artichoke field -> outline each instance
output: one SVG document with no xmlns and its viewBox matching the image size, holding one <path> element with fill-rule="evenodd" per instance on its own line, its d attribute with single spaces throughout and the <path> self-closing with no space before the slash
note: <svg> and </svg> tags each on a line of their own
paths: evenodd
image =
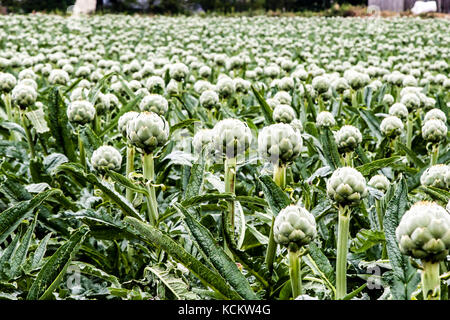
<svg viewBox="0 0 450 320">
<path fill-rule="evenodd" d="M 108 15 L 77 18 L 38 14 L 0 16 L 0 299 L 40 299 L 105 299 L 360 300 L 448 300 L 450 280 L 450 151 L 448 140 L 450 97 L 450 19 L 391 18 L 387 19 L 337 18 L 203 17 L 155 17 Z"/>
</svg>

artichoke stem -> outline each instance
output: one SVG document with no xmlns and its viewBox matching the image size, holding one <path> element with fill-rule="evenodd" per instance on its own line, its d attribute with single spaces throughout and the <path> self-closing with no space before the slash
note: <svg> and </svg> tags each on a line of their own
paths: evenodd
<svg viewBox="0 0 450 320">
<path fill-rule="evenodd" d="M 269 237 L 269 241 L 266 254 L 265 261 L 270 273 L 272 272 L 273 268 L 273 264 L 277 246 L 274 239 L 273 229 L 274 225 L 275 217 L 273 217 Z M 273 179 L 276 184 L 282 189 L 284 190 L 286 186 L 286 165 L 280 164 L 276 164 L 274 168 Z"/>
<path fill-rule="evenodd" d="M 79 130 L 78 135 L 78 143 L 80 158 L 80 163 L 83 167 L 85 171 L 86 169 L 86 161 L 85 150 L 83 142 L 81 138 L 81 135 Z"/>
<path fill-rule="evenodd" d="M 20 116 L 23 127 L 25 131 L 29 147 L 30 155 L 31 153 L 31 158 L 35 158 L 35 150 L 34 146 L 31 132 L 29 128 L 22 110 L 20 112 Z"/>
<path fill-rule="evenodd" d="M 9 93 L 5 93 L 4 96 L 4 100 L 7 116 L 9 122 L 13 122 L 14 121 L 12 111 L 11 101 L 11 97 Z"/>
<path fill-rule="evenodd" d="M 348 241 L 349 231 L 349 225 L 350 217 L 347 213 L 348 209 L 347 207 L 341 208 L 340 206 L 339 211 L 338 228 L 337 251 L 336 274 L 336 300 L 341 300 L 346 296 L 347 290 L 346 276 L 347 266 Z"/>
<path fill-rule="evenodd" d="M 424 269 L 422 275 L 422 284 L 423 300 L 440 300 L 440 283 L 439 262 L 422 261 Z"/>
<path fill-rule="evenodd" d="M 439 151 L 439 145 L 440 144 L 436 143 L 432 145 L 431 162 L 431 166 L 436 165 L 438 163 Z"/>
<path fill-rule="evenodd" d="M 283 190 L 286 188 L 286 165 L 282 164 L 276 164 L 274 168 L 273 179 L 276 184 Z"/>
<path fill-rule="evenodd" d="M 225 191 L 226 193 L 230 193 L 235 194 L 236 172 L 236 157 L 232 157 L 234 158 L 226 158 L 225 161 Z M 228 206 L 229 219 L 231 227 L 233 231 L 232 234 L 234 233 L 235 219 L 235 214 L 234 201 L 229 201 Z"/>
<path fill-rule="evenodd" d="M 406 146 L 411 150 L 412 142 L 413 126 L 412 115 L 410 114 L 408 115 L 407 124 L 407 131 L 406 142 Z"/>
<path fill-rule="evenodd" d="M 277 245 L 274 239 L 274 235 L 273 231 L 275 219 L 273 216 L 270 232 L 268 245 L 265 260 L 265 262 L 268 268 L 270 274 L 272 273 L 273 269 L 273 264 L 276 251 Z"/>
<path fill-rule="evenodd" d="M 101 130 L 101 124 L 100 122 L 101 120 L 98 114 L 95 114 L 94 119 L 94 131 L 98 136 Z"/>
<path fill-rule="evenodd" d="M 148 215 L 149 220 L 152 225 L 156 225 L 158 218 L 158 210 L 156 198 L 155 188 L 153 185 L 155 177 L 153 153 L 144 153 L 142 156 L 143 172 L 144 178 L 146 181 L 148 194 L 150 195 L 147 197 Z"/>
<path fill-rule="evenodd" d="M 132 146 L 128 145 L 127 148 L 126 170 L 126 175 L 128 179 L 130 173 L 134 171 L 135 148 Z M 134 195 L 133 191 L 129 188 L 127 188 L 126 191 L 126 199 L 131 203 L 134 197 Z"/>
<path fill-rule="evenodd" d="M 376 210 L 379 226 L 379 230 L 383 232 L 384 228 L 383 221 L 384 216 L 383 213 L 381 206 L 381 201 L 377 199 L 376 198 L 375 203 Z M 382 245 L 382 259 L 388 258 L 387 257 L 386 245 L 385 241 Z"/>
<path fill-rule="evenodd" d="M 300 258 L 297 250 L 293 250 L 290 248 L 288 249 L 289 255 L 289 271 L 291 283 L 293 299 L 295 300 L 298 296 L 302 294 L 301 270 L 300 262 Z"/>
<path fill-rule="evenodd" d="M 342 111 L 343 101 L 344 100 L 343 93 L 342 94 L 341 92 L 340 97 L 339 105 L 337 113 L 336 118 L 339 119 Z"/>
</svg>

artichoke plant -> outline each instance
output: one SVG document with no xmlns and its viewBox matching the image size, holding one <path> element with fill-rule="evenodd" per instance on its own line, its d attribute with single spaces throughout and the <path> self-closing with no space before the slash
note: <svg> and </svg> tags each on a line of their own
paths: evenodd
<svg viewBox="0 0 450 320">
<path fill-rule="evenodd" d="M 274 238 L 275 242 L 288 248 L 290 277 L 293 295 L 294 298 L 302 294 L 300 257 L 300 249 L 310 243 L 317 235 L 315 217 L 304 208 L 296 205 L 290 205 L 279 212 L 274 222 Z"/>
<path fill-rule="evenodd" d="M 351 206 L 359 203 L 368 193 L 366 185 L 366 181 L 362 174 L 355 169 L 348 167 L 343 167 L 335 170 L 327 182 L 327 195 L 339 206 L 338 225 L 337 255 L 336 272 L 336 299 L 341 299 L 346 296 L 347 288 L 346 276 L 349 228 Z"/>
<path fill-rule="evenodd" d="M 135 118 L 140 114 L 134 111 L 130 111 L 125 113 L 119 118 L 118 123 L 118 131 L 122 136 L 125 140 L 127 137 L 127 125 L 130 120 Z M 126 162 L 126 176 L 128 177 L 134 170 L 135 151 L 135 147 L 129 143 L 127 143 Z M 126 188 L 126 199 L 130 202 L 132 201 L 134 196 L 132 188 Z"/>
<path fill-rule="evenodd" d="M 290 124 L 278 123 L 263 128 L 260 132 L 258 138 L 258 150 L 260 155 L 264 158 L 269 160 L 274 166 L 273 179 L 280 188 L 285 189 L 286 185 L 286 173 L 287 165 L 301 155 L 302 139 L 299 130 L 295 130 Z M 269 266 L 269 270 L 272 266 L 276 247 L 273 238 L 273 223 L 272 226 L 269 238 L 269 244 L 266 256 L 266 262 Z"/>
<path fill-rule="evenodd" d="M 439 262 L 444 260 L 448 256 L 450 248 L 450 214 L 442 207 L 435 203 L 425 202 L 418 202 L 413 205 L 403 216 L 396 230 L 396 236 L 401 252 L 414 258 L 421 260 L 423 265 L 422 280 L 422 288 L 424 299 L 439 299 L 440 295 Z"/>
<path fill-rule="evenodd" d="M 263 128 L 258 136 L 258 150 L 262 157 L 270 160 L 274 164 L 284 166 L 297 158 L 300 154 L 302 146 L 302 138 L 299 132 L 293 129 L 291 125 L 282 123 L 274 124 Z"/>
<path fill-rule="evenodd" d="M 155 179 L 154 163 L 153 154 L 156 148 L 160 147 L 166 143 L 169 137 L 169 127 L 167 122 L 165 119 L 152 112 L 144 111 L 127 122 L 126 128 L 128 142 L 137 148 L 142 154 L 143 175 L 147 182 L 148 196 L 147 200 L 148 212 L 148 218 L 154 225 L 158 219 L 158 207 L 156 199 L 156 192 L 153 184 Z"/>
<path fill-rule="evenodd" d="M 237 162 L 237 156 L 243 153 L 249 148 L 252 138 L 251 132 L 247 124 L 237 119 L 230 118 L 219 121 L 214 127 L 212 133 L 213 146 L 216 152 L 225 159 L 224 166 L 225 176 L 225 192 L 235 193 Z M 234 231 L 235 221 L 235 205 L 233 201 L 230 201 L 228 205 L 228 218 L 232 231 Z"/>
</svg>

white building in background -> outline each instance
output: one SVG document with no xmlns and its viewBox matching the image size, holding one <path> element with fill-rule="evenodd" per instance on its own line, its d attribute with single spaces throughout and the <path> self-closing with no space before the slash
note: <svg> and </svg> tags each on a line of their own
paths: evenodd
<svg viewBox="0 0 450 320">
<path fill-rule="evenodd" d="M 85 14 L 90 14 L 95 12 L 96 8 L 97 1 L 95 0 L 76 0 L 76 1 L 73 7 L 73 13 L 74 15 Z"/>
</svg>

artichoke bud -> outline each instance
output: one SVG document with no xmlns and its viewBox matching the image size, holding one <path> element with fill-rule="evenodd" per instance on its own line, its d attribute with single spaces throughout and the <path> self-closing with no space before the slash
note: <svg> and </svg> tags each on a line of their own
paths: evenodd
<svg viewBox="0 0 450 320">
<path fill-rule="evenodd" d="M 294 129 L 291 125 L 282 123 L 278 124 L 274 124 L 263 128 L 260 132 L 258 138 L 258 150 L 261 156 L 269 160 L 275 164 L 279 162 L 282 164 L 286 164 L 292 161 L 300 155 L 303 141 L 299 131 Z"/>
<path fill-rule="evenodd" d="M 273 113 L 273 120 L 278 123 L 291 123 L 295 118 L 296 120 L 296 115 L 294 109 L 288 105 L 283 104 L 279 104 L 274 108 Z"/>
<path fill-rule="evenodd" d="M 421 185 L 435 187 L 444 189 L 448 189 L 450 186 L 450 166 L 445 164 L 438 164 L 430 167 L 425 170 L 422 174 L 420 180 Z"/>
<path fill-rule="evenodd" d="M 354 126 L 350 125 L 344 125 L 335 135 L 336 142 L 340 151 L 345 152 L 351 151 L 355 150 L 362 141 L 362 135 L 359 129 Z"/>
<path fill-rule="evenodd" d="M 32 105 L 36 102 L 37 96 L 37 92 L 35 88 L 31 86 L 23 84 L 17 84 L 12 91 L 11 96 L 12 94 L 12 100 L 20 107 L 18 108 L 24 109 Z"/>
<path fill-rule="evenodd" d="M 343 167 L 335 170 L 330 178 L 327 183 L 327 194 L 330 198 L 336 202 L 341 205 L 349 205 L 358 204 L 363 198 L 367 196 L 368 192 L 366 185 L 366 181 L 362 174 L 354 168 L 348 167 Z"/>
<path fill-rule="evenodd" d="M 114 170 L 119 170 L 121 166 L 122 161 L 122 157 L 119 151 L 113 147 L 109 146 L 102 146 L 95 150 L 92 155 L 91 159 L 91 163 L 96 170 L 100 171 L 104 171 L 105 169 Z"/>
<path fill-rule="evenodd" d="M 387 177 L 381 174 L 373 176 L 369 181 L 368 184 L 369 185 L 379 190 L 384 192 L 387 191 L 390 185 L 390 183 Z"/>
<path fill-rule="evenodd" d="M 130 111 L 125 113 L 121 116 L 120 117 L 118 121 L 118 130 L 122 135 L 125 138 L 127 138 L 127 131 L 126 133 L 127 127 L 127 123 L 132 119 L 133 119 L 139 115 L 139 113 L 134 111 Z"/>
<path fill-rule="evenodd" d="M 162 96 L 158 94 L 152 94 L 145 96 L 141 101 L 139 107 L 141 111 L 148 111 L 153 112 L 159 115 L 164 115 L 168 110 L 168 101 Z"/>
<path fill-rule="evenodd" d="M 427 202 L 418 202 L 411 207 L 403 216 L 396 230 L 396 236 L 401 252 L 412 257 L 426 261 L 436 262 L 444 260 L 449 253 L 450 245 L 450 214 L 442 207 L 435 203 Z"/>
<path fill-rule="evenodd" d="M 317 236 L 316 224 L 314 216 L 304 208 L 296 205 L 290 205 L 280 211 L 275 220 L 274 225 L 274 238 L 275 242 L 289 248 L 289 249 L 296 252 L 299 248 L 308 244 Z"/>
<path fill-rule="evenodd" d="M 224 155 L 228 158 L 232 158 L 236 157 L 239 153 L 243 153 L 249 148 L 251 141 L 252 137 L 251 132 L 247 124 L 237 119 L 227 119 L 219 121 L 214 127 L 213 130 L 213 141 L 215 150 L 220 154 Z"/>
<path fill-rule="evenodd" d="M 422 127 L 422 136 L 424 140 L 432 142 L 438 142 L 446 139 L 447 133 L 448 130 L 446 125 L 442 120 L 436 119 L 432 119 L 425 122 Z"/>
<path fill-rule="evenodd" d="M 167 142 L 169 135 L 169 125 L 165 119 L 155 113 L 145 111 L 136 116 L 136 117 L 129 120 L 126 127 L 127 137 L 130 144 L 135 146 L 142 152 L 148 154 L 153 153 L 155 149 L 161 146 Z"/>
<path fill-rule="evenodd" d="M 397 117 L 395 116 L 389 116 L 385 118 L 381 121 L 380 127 L 380 131 L 385 135 L 389 137 L 391 136 L 393 137 L 397 136 L 401 134 L 404 128 L 403 122 Z"/>
<path fill-rule="evenodd" d="M 69 121 L 83 125 L 90 122 L 94 119 L 96 112 L 95 108 L 89 101 L 83 100 L 78 100 L 70 103 L 67 109 L 67 114 Z"/>
</svg>

